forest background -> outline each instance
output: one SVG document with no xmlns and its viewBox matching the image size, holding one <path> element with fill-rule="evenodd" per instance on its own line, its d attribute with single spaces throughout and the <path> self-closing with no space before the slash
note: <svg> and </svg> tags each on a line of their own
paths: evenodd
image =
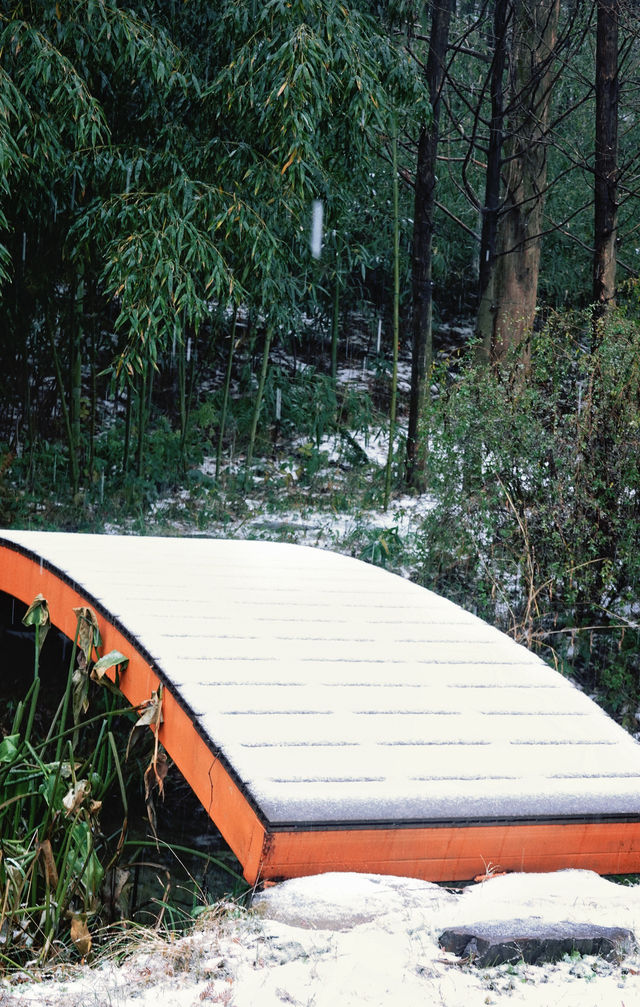
<svg viewBox="0 0 640 1007">
<path fill-rule="evenodd" d="M 639 593 L 640 248 L 637 207 L 640 148 L 639 7 L 632 0 L 441 0 L 436 3 L 315 0 L 150 0 L 119 5 L 101 0 L 1 0 L 0 22 L 0 524 L 101 531 L 108 525 L 153 531 L 152 507 L 165 494 L 178 491 L 196 532 L 222 526 L 258 493 L 265 512 L 304 499 L 330 514 L 388 507 L 406 491 L 430 501 L 404 541 L 391 521 L 358 546 L 357 553 L 399 569 L 510 632 L 571 676 L 635 733 L 640 700 Z M 388 464 L 369 467 L 361 439 L 385 429 Z M 355 353 L 368 382 L 338 379 Z M 398 360 L 411 364 L 408 392 L 398 387 Z"/>
</svg>

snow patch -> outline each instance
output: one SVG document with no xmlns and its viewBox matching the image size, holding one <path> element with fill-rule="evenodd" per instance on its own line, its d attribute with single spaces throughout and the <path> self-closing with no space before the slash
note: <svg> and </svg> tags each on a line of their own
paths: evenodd
<svg viewBox="0 0 640 1007">
<path fill-rule="evenodd" d="M 256 897 L 256 912 L 214 913 L 191 936 L 163 941 L 156 937 L 119 966 L 112 960 L 96 968 L 58 969 L 57 977 L 11 985 L 6 979 L 0 982 L 0 1002 L 7 1007 L 66 1007 L 83 1004 L 101 1007 L 193 1007 L 205 1003 L 229 1004 L 233 1007 L 279 1007 L 285 1004 L 312 1007 L 389 1007 L 424 1004 L 436 1007 L 551 1007 L 560 1003 L 565 1007 L 640 1007 L 640 959 L 636 952 L 613 964 L 593 956 L 569 956 L 558 964 L 502 966 L 479 969 L 440 949 L 437 935 L 457 915 L 467 920 L 472 911 L 489 920 L 509 908 L 509 916 L 532 914 L 545 918 L 550 911 L 568 918 L 585 912 L 592 922 L 640 920 L 640 886 L 618 886 L 587 871 L 564 871 L 550 874 L 514 875 L 492 879 L 459 895 L 417 879 L 334 873 L 288 881 Z"/>
</svg>

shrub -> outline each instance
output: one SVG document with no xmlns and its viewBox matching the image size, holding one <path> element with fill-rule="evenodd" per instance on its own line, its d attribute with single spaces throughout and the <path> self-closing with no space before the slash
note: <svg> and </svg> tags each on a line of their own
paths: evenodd
<svg viewBox="0 0 640 1007">
<path fill-rule="evenodd" d="M 619 312 L 611 316 L 595 338 L 588 316 L 558 316 L 531 338 L 527 363 L 516 359 L 497 374 L 468 361 L 459 380 L 446 385 L 433 408 L 429 476 L 437 507 L 426 516 L 422 534 L 421 580 L 465 605 L 555 662 L 630 727 L 634 726 L 640 679 L 637 618 L 640 581 L 640 327 L 633 316 Z"/>
</svg>

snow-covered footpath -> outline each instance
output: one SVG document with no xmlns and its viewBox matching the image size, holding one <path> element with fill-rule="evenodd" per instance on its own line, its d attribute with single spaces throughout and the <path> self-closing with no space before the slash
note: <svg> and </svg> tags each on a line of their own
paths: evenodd
<svg viewBox="0 0 640 1007">
<path fill-rule="evenodd" d="M 274 1007 L 285 1004 L 307 1007 L 354 1007 L 400 1005 L 463 1007 L 506 1003 L 540 1007 L 559 1004 L 565 1007 L 640 1007 L 640 956 L 635 950 L 612 962 L 596 957 L 571 956 L 556 964 L 535 965 L 517 964 L 481 969 L 441 950 L 437 940 L 444 927 L 518 917 L 551 922 L 569 921 L 628 928 L 640 939 L 640 888 L 617 885 L 586 871 L 565 871 L 546 875 L 515 874 L 493 878 L 457 894 L 431 884 L 410 879 L 351 874 L 329 874 L 285 882 L 257 896 L 250 912 L 227 907 L 212 912 L 192 935 L 171 941 L 149 939 L 119 965 L 115 952 L 96 965 L 79 967 L 40 982 L 0 983 L 0 1006 L 11 1007 L 38 1005 L 57 1007 L 113 1007 L 130 1004 L 144 1007 L 190 1007 L 208 1002 L 245 1007 Z"/>
</svg>

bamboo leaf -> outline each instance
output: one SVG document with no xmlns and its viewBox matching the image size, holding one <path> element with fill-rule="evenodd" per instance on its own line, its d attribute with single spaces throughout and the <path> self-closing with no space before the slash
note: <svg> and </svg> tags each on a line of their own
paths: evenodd
<svg viewBox="0 0 640 1007">
<path fill-rule="evenodd" d="M 292 152 L 282 168 L 280 174 L 283 175 L 291 165 L 295 159 L 296 155 L 296 150 L 292 151 Z"/>
</svg>

